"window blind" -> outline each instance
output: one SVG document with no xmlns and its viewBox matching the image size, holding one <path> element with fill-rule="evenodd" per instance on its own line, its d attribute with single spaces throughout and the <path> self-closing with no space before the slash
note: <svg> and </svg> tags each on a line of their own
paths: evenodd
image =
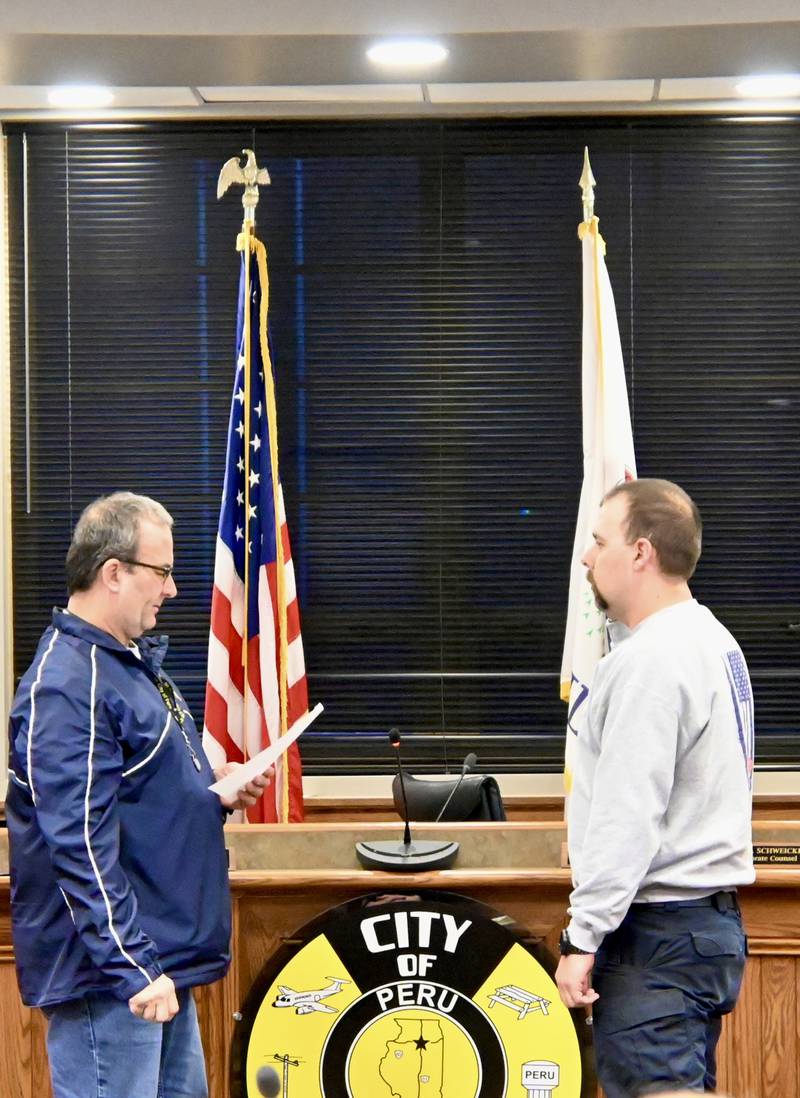
<svg viewBox="0 0 800 1098">
<path fill-rule="evenodd" d="M 306 773 L 370 773 L 393 765 L 385 731 L 400 726 L 412 768 L 438 771 L 474 749 L 487 770 L 541 771 L 561 768 L 565 711 L 557 695 L 569 565 L 581 478 L 579 189 L 583 145 L 589 145 L 626 363 L 639 473 L 676 479 L 697 499 L 706 523 L 704 554 L 692 587 L 741 641 L 754 679 L 759 765 L 798 765 L 800 566 L 795 546 L 799 506 L 798 224 L 794 214 L 800 131 L 794 122 L 642 118 L 362 123 L 14 125 L 7 127 L 12 241 L 12 448 L 16 674 L 25 670 L 52 605 L 63 602 L 63 558 L 81 507 L 99 494 L 123 487 L 157 497 L 175 515 L 177 598 L 161 615 L 171 639 L 169 667 L 201 720 L 213 556 L 234 360 L 239 199 L 215 200 L 216 175 L 226 158 L 252 146 L 273 180 L 262 192 L 256 220 L 269 255 L 282 474 L 295 563 L 311 698 L 327 710 L 301 742 Z"/>
</svg>

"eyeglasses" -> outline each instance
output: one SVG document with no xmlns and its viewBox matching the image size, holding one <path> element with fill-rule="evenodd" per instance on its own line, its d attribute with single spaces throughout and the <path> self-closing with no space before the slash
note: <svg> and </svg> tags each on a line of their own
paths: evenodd
<svg viewBox="0 0 800 1098">
<path fill-rule="evenodd" d="M 127 558 L 116 558 L 122 563 L 134 566 L 139 566 L 147 568 L 157 573 L 165 584 L 174 574 L 174 566 L 162 566 Z"/>
</svg>

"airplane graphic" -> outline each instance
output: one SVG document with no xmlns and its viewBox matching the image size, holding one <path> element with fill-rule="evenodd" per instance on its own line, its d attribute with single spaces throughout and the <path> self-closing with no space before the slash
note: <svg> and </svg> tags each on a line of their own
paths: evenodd
<svg viewBox="0 0 800 1098">
<path fill-rule="evenodd" d="M 325 977 L 332 982 L 326 987 L 318 990 L 298 991 L 283 985 L 278 985 L 279 994 L 271 1005 L 276 1008 L 294 1008 L 297 1015 L 305 1015 L 314 1012 L 338 1013 L 337 1009 L 319 1001 L 339 992 L 350 981 L 331 977 Z"/>
</svg>

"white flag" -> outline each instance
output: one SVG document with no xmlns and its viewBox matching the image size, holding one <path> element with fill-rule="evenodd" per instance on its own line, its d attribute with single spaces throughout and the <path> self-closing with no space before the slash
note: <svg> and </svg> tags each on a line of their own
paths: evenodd
<svg viewBox="0 0 800 1098">
<path fill-rule="evenodd" d="M 592 532 L 604 494 L 617 484 L 636 477 L 635 461 L 628 398 L 614 298 L 605 263 L 605 242 L 600 234 L 597 216 L 579 225 L 583 267 L 582 399 L 584 472 L 571 568 L 567 622 L 561 673 L 561 698 L 568 702 L 565 766 L 565 790 L 570 793 L 573 751 L 586 719 L 588 697 L 595 666 L 606 651 L 606 616 L 597 608 L 581 557 L 592 542 Z"/>
</svg>

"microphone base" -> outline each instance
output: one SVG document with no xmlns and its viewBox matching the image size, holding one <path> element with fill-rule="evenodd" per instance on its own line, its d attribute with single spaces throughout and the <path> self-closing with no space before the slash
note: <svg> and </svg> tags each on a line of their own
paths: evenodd
<svg viewBox="0 0 800 1098">
<path fill-rule="evenodd" d="M 359 842 L 355 844 L 356 854 L 360 863 L 366 869 L 393 872 L 422 872 L 449 868 L 456 859 L 459 849 L 459 843 L 451 841 L 413 841 L 408 844 L 394 841 L 379 841 Z"/>
</svg>

